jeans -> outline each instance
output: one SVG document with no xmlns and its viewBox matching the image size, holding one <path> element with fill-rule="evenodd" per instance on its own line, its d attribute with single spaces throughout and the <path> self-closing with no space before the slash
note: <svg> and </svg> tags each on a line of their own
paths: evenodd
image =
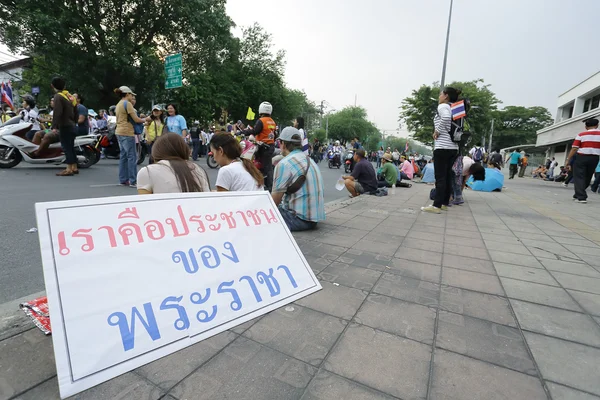
<svg viewBox="0 0 600 400">
<path fill-rule="evenodd" d="M 311 230 L 317 227 L 317 222 L 309 221 L 304 220 L 298 217 L 292 212 L 281 207 L 279 207 L 279 211 L 287 226 L 290 231 L 300 231 Z"/>
<path fill-rule="evenodd" d="M 514 179 L 514 176 L 517 174 L 518 170 L 518 164 L 510 164 L 509 167 L 509 179 Z"/>
<path fill-rule="evenodd" d="M 518 177 L 524 177 L 524 174 L 527 167 L 527 165 L 521 165 L 518 173 Z"/>
<path fill-rule="evenodd" d="M 192 144 L 193 148 L 192 153 L 192 158 L 195 162 L 197 160 L 199 155 L 200 149 L 200 139 L 198 138 L 192 138 Z"/>
<path fill-rule="evenodd" d="M 600 172 L 595 172 L 595 176 L 593 184 L 592 183 L 591 188 L 592 192 L 597 192 L 600 184 Z"/>
<path fill-rule="evenodd" d="M 269 192 L 272 190 L 273 180 L 273 166 L 272 161 L 275 148 L 274 145 L 268 145 L 268 147 L 260 147 L 257 152 L 255 156 L 260 162 L 262 165 L 262 171 L 265 176 L 265 187 Z"/>
<path fill-rule="evenodd" d="M 153 164 L 154 162 L 154 160 L 152 156 L 152 150 L 153 142 L 146 143 L 146 144 L 149 157 L 149 164 Z M 136 158 L 137 160 L 137 157 Z"/>
<path fill-rule="evenodd" d="M 76 134 L 75 127 L 60 127 L 59 130 L 59 135 L 60 141 L 66 160 L 66 164 L 70 165 L 77 164 L 77 160 L 74 147 L 74 143 Z"/>
<path fill-rule="evenodd" d="M 381 157 L 377 157 L 377 168 L 380 168 L 381 166 L 382 160 L 381 162 Z"/>
<path fill-rule="evenodd" d="M 132 185 L 136 184 L 137 176 L 137 161 L 135 137 L 133 136 L 128 136 L 116 135 L 120 149 L 119 172 L 119 180 L 121 184 L 128 183 Z"/>
<path fill-rule="evenodd" d="M 434 201 L 433 206 L 439 208 L 443 205 L 448 205 L 452 190 L 452 181 L 454 176 L 452 168 L 458 153 L 458 151 L 453 149 L 436 149 L 434 152 L 434 163 L 436 195 Z"/>
<path fill-rule="evenodd" d="M 586 155 L 578 154 L 574 164 L 574 179 L 575 193 L 574 198 L 581 200 L 587 200 L 587 195 L 586 190 L 590 183 L 595 171 L 595 169 L 598 164 L 599 156 L 595 155 Z"/>
</svg>

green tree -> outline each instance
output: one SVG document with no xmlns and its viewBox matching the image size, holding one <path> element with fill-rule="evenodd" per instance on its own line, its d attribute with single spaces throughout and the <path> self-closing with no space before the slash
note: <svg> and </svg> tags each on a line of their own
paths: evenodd
<svg viewBox="0 0 600 400">
<path fill-rule="evenodd" d="M 550 113 L 546 108 L 538 106 L 532 107 L 512 106 L 508 106 L 503 109 L 493 112 L 494 124 L 494 132 L 492 145 L 496 148 L 504 148 L 518 145 L 535 143 L 537 131 L 552 124 L 553 119 Z"/>
<path fill-rule="evenodd" d="M 440 90 L 439 83 L 435 82 L 432 86 L 423 85 L 418 89 L 413 91 L 411 95 L 403 100 L 400 109 L 400 117 L 406 124 L 413 138 L 427 145 L 432 145 L 434 128 L 433 119 L 436 114 Z M 483 78 L 474 81 L 462 82 L 453 82 L 449 86 L 462 90 L 461 98 L 469 98 L 472 107 L 468 115 L 468 119 L 472 136 L 472 141 L 480 141 L 489 131 L 493 113 L 500 102 L 490 89 L 490 85 L 484 83 Z"/>
<path fill-rule="evenodd" d="M 358 137 L 362 143 L 366 141 L 368 137 L 378 134 L 379 132 L 377 128 L 372 122 L 367 119 L 367 113 L 365 109 L 361 107 L 347 107 L 339 111 L 329 115 L 329 131 L 328 138 L 334 140 L 339 140 L 343 143 L 349 141 L 355 137 Z"/>
<path fill-rule="evenodd" d="M 312 131 L 309 135 L 309 140 L 311 143 L 317 140 L 321 143 L 325 143 L 326 137 L 326 132 L 324 128 L 319 128 Z"/>
</svg>

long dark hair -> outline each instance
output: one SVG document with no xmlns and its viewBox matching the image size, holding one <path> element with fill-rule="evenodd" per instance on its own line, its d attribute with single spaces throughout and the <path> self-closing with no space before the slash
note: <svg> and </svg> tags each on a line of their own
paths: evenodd
<svg viewBox="0 0 600 400">
<path fill-rule="evenodd" d="M 245 158 L 240 158 L 242 150 L 240 145 L 236 139 L 231 134 L 225 133 L 219 133 L 214 135 L 210 142 L 210 146 L 215 150 L 221 148 L 226 157 L 232 160 L 241 160 L 245 169 L 256 181 L 259 186 L 262 186 L 264 179 L 262 174 L 256 167 L 252 161 Z"/>
<path fill-rule="evenodd" d="M 458 100 L 458 96 L 462 93 L 460 89 L 456 89 L 452 87 L 445 87 L 443 91 L 443 93 L 447 94 L 449 98 L 449 102 L 452 103 L 456 102 Z"/>
<path fill-rule="evenodd" d="M 155 162 L 163 160 L 167 160 L 177 179 L 181 192 L 202 192 L 202 188 L 198 180 L 192 172 L 193 164 L 189 162 L 190 151 L 189 147 L 185 142 L 181 136 L 175 133 L 169 132 L 158 137 L 152 147 L 152 156 Z"/>
</svg>

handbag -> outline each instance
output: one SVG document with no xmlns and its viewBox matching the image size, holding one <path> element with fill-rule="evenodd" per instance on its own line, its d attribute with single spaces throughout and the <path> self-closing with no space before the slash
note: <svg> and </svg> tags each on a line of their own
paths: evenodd
<svg viewBox="0 0 600 400">
<path fill-rule="evenodd" d="M 127 112 L 127 100 L 124 100 L 124 105 L 128 120 L 133 126 L 135 136 L 136 135 L 140 135 L 143 133 L 143 129 L 144 129 L 143 123 L 136 123 Z"/>
<path fill-rule="evenodd" d="M 310 158 L 306 156 L 307 162 L 307 167 L 305 173 L 299 177 L 287 188 L 286 192 L 287 196 L 295 193 L 305 184 L 307 176 L 310 166 Z"/>
</svg>

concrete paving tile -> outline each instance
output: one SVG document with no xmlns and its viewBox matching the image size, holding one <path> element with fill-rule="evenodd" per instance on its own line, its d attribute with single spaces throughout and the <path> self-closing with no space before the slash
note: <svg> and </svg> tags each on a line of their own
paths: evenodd
<svg viewBox="0 0 600 400">
<path fill-rule="evenodd" d="M 565 245 L 566 248 L 571 251 L 575 254 L 579 255 L 580 254 L 592 256 L 596 257 L 600 257 L 600 246 L 591 247 L 574 245 Z"/>
<path fill-rule="evenodd" d="M 442 348 L 513 369 L 529 374 L 536 374 L 534 365 L 527 352 L 525 344 L 518 329 L 501 325 L 491 322 L 457 314 L 440 311 L 439 316 L 436 346 Z"/>
<path fill-rule="evenodd" d="M 306 308 L 295 305 L 283 307 L 266 315 L 257 323 L 244 333 L 244 336 L 249 338 L 269 347 L 318 367 L 347 324 L 344 320 L 334 317 Z"/>
<path fill-rule="evenodd" d="M 404 239 L 405 235 L 396 234 L 396 232 L 394 229 L 393 233 L 381 232 L 377 231 L 373 231 L 367 234 L 362 240 L 390 244 L 397 244 L 399 245 L 402 241 Z"/>
<path fill-rule="evenodd" d="M 555 279 L 544 269 L 533 268 L 501 263 L 494 263 L 498 276 L 516 279 L 553 286 L 559 286 Z"/>
<path fill-rule="evenodd" d="M 416 221 L 409 232 L 409 234 L 412 232 L 418 232 L 443 235 L 445 234 L 445 228 L 443 227 L 437 227 L 426 225 L 424 225 L 418 221 Z"/>
<path fill-rule="evenodd" d="M 60 398 L 57 378 L 55 377 L 39 385 L 13 399 L 15 400 L 61 400 Z"/>
<path fill-rule="evenodd" d="M 580 276 L 569 274 L 559 272 L 551 271 L 551 273 L 562 286 L 566 288 L 598 294 L 600 294 L 600 279 Z"/>
<path fill-rule="evenodd" d="M 512 299 L 511 303 L 520 325 L 523 329 L 585 344 L 600 347 L 600 328 L 588 315 L 560 309 L 534 304 Z"/>
<path fill-rule="evenodd" d="M 413 230 L 411 230 L 406 236 L 407 238 L 411 238 L 423 240 L 428 240 L 443 243 L 445 235 L 443 234 L 438 234 Z"/>
<path fill-rule="evenodd" d="M 421 280 L 437 283 L 440 281 L 441 267 L 434 265 L 416 262 L 399 258 L 393 258 L 386 271 L 387 272 L 392 273 L 411 278 Z"/>
<path fill-rule="evenodd" d="M 354 248 L 347 251 L 335 261 L 359 267 L 372 269 L 380 271 L 384 271 L 391 261 L 391 256 L 360 250 Z"/>
<path fill-rule="evenodd" d="M 358 289 L 369 291 L 378 280 L 382 272 L 362 267 L 358 267 L 338 262 L 334 262 L 319 274 L 319 278 L 324 281 L 335 283 Z"/>
<path fill-rule="evenodd" d="M 471 258 L 469 250 L 467 247 L 462 255 L 444 254 L 442 266 L 448 267 L 489 274 L 496 275 L 496 272 L 491 261 L 475 258 Z"/>
<path fill-rule="evenodd" d="M 576 311 L 582 311 L 580 307 L 575 303 L 565 290 L 559 287 L 555 287 L 501 277 L 501 280 L 508 297 L 540 304 Z"/>
<path fill-rule="evenodd" d="M 132 372 L 129 372 L 87 390 L 69 398 L 71 400 L 99 400 L 108 399 L 156 400 L 160 398 L 164 395 L 164 391 L 158 387 L 153 385 L 146 380 Z"/>
<path fill-rule="evenodd" d="M 451 232 L 452 235 L 469 239 L 477 239 L 481 240 L 481 235 L 478 231 L 470 230 L 452 229 Z M 468 243 L 468 240 L 464 241 Z"/>
<path fill-rule="evenodd" d="M 255 318 L 244 323 L 236 326 L 228 330 L 239 335 L 243 333 L 262 318 L 262 316 Z"/>
<path fill-rule="evenodd" d="M 598 379 L 598 372 L 600 369 L 600 349 L 595 348 L 558 339 L 529 332 L 524 332 L 525 337 L 542 375 L 544 379 L 550 380 L 592 393 L 600 396 L 600 379 Z"/>
<path fill-rule="evenodd" d="M 520 399 L 527 400 L 546 400 L 547 396 L 538 378 L 469 358 L 464 356 L 439 349 L 435 351 L 431 393 L 430 400 L 505 400 L 509 399 L 514 400 Z"/>
<path fill-rule="evenodd" d="M 509 237 L 513 237 L 517 236 L 510 230 L 511 229 L 498 227 L 481 225 L 481 223 L 479 227 L 479 228 L 479 231 L 483 234 L 493 235 L 494 237 L 505 236 Z"/>
<path fill-rule="evenodd" d="M 368 239 L 362 239 L 355 244 L 352 248 L 358 250 L 373 252 L 379 254 L 389 256 L 393 256 L 397 250 L 401 242 L 393 243 L 384 243 L 372 241 Z"/>
<path fill-rule="evenodd" d="M 417 249 L 406 247 L 401 245 L 395 254 L 395 257 L 401 258 L 414 261 L 419 262 L 437 265 L 441 265 L 442 253 L 439 253 L 431 251 Z"/>
<path fill-rule="evenodd" d="M 600 400 L 600 397 L 595 396 L 570 388 L 551 382 L 546 381 L 546 384 L 552 396 L 552 400 Z"/>
<path fill-rule="evenodd" d="M 212 357 L 235 339 L 237 335 L 231 332 L 226 331 L 188 347 L 183 349 L 138 368 L 134 371 L 138 374 L 147 379 L 164 390 L 168 390 L 175 385 L 193 371 Z"/>
<path fill-rule="evenodd" d="M 536 257 L 540 260 L 547 259 L 553 260 L 562 259 L 568 259 L 576 261 L 580 261 L 579 257 L 567 251 L 563 251 L 560 253 L 555 249 L 550 250 L 548 249 L 544 249 L 527 246 L 532 255 Z"/>
<path fill-rule="evenodd" d="M 336 286 L 328 282 L 321 282 L 323 289 L 299 300 L 295 303 L 309 308 L 344 319 L 349 320 L 353 317 L 367 295 L 367 293 L 361 290 L 348 287 L 342 285 Z"/>
<path fill-rule="evenodd" d="M 495 241 L 486 241 L 486 247 L 490 250 L 495 250 L 500 251 L 517 254 L 527 255 L 531 255 L 528 249 L 524 245 L 518 244 L 506 243 Z"/>
<path fill-rule="evenodd" d="M 442 284 L 486 293 L 494 294 L 503 296 L 504 292 L 501 286 L 497 276 L 451 268 L 443 267 L 442 270 Z"/>
<path fill-rule="evenodd" d="M 576 245 L 586 247 L 598 247 L 598 245 L 592 241 L 590 240 L 585 239 L 581 237 L 560 237 L 559 242 L 563 245 Z"/>
<path fill-rule="evenodd" d="M 534 256 L 529 256 L 518 254 L 510 253 L 494 250 L 489 251 L 491 257 L 493 261 L 524 266 L 534 268 L 544 268 L 539 262 Z"/>
<path fill-rule="evenodd" d="M 402 300 L 413 302 L 427 306 L 437 306 L 438 301 L 440 286 L 437 284 L 388 273 L 384 273 L 379 281 L 373 289 L 373 292 L 393 297 Z"/>
<path fill-rule="evenodd" d="M 378 220 L 368 219 L 359 217 L 356 217 L 344 223 L 344 227 L 366 231 L 370 231 L 374 229 L 382 221 Z"/>
<path fill-rule="evenodd" d="M 581 254 L 579 255 L 578 255 L 580 259 L 584 261 L 588 264 L 592 266 L 597 267 L 596 269 L 600 268 L 600 257 L 592 256 Z"/>
<path fill-rule="evenodd" d="M 407 238 L 402 242 L 402 246 L 412 248 L 442 253 L 443 249 L 443 243 L 433 241 L 429 241 L 422 239 Z"/>
<path fill-rule="evenodd" d="M 431 353 L 431 347 L 411 340 L 402 338 L 358 324 L 351 324 L 346 331 L 324 364 L 325 369 L 391 395 L 402 398 L 419 399 L 425 399 L 426 395 Z"/>
<path fill-rule="evenodd" d="M 350 248 L 362 238 L 353 238 L 340 235 L 336 233 L 337 234 L 325 234 L 319 238 L 319 242 L 325 244 L 343 247 Z"/>
<path fill-rule="evenodd" d="M 464 237 L 448 235 L 446 235 L 445 238 L 444 243 L 447 244 L 455 244 L 464 246 L 466 242 L 471 249 L 471 247 L 480 248 L 485 248 L 485 244 L 483 240 L 479 239 L 474 239 L 472 238 L 467 241 Z"/>
<path fill-rule="evenodd" d="M 499 296 L 475 292 L 463 289 L 447 286 L 442 286 L 440 297 L 440 309 L 456 313 L 483 319 L 505 325 L 516 327 L 516 322 L 511 312 L 509 303 L 507 299 Z"/>
<path fill-rule="evenodd" d="M 46 336 L 36 328 L 24 332 L 0 342 L 0 399 L 6 399 L 19 393 L 50 378 L 56 374 L 52 340 L 50 336 Z"/>
<path fill-rule="evenodd" d="M 307 255 L 305 255 L 305 258 L 309 264 L 314 273 L 317 274 L 327 267 L 327 266 L 331 264 L 332 260 L 330 260 L 323 258 L 318 258 Z"/>
<path fill-rule="evenodd" d="M 416 220 L 414 225 L 417 226 L 438 227 L 442 227 L 442 228 L 446 226 L 445 220 L 444 218 L 440 218 L 436 216 L 431 215 L 423 215 L 421 214 Z"/>
<path fill-rule="evenodd" d="M 377 294 L 370 294 L 354 319 L 356 322 L 397 335 L 429 344 L 433 342 L 436 313 L 435 309 L 417 304 L 407 302 L 390 297 Z"/>
<path fill-rule="evenodd" d="M 596 278 L 600 278 L 600 272 L 589 266 L 581 263 L 572 262 L 557 260 L 539 260 L 548 270 L 561 272 L 578 275 L 591 277 Z"/>
<path fill-rule="evenodd" d="M 316 372 L 316 368 L 243 337 L 239 337 L 232 344 L 170 391 L 173 396 L 179 399 L 210 400 L 224 400 L 229 399 L 244 400 L 267 399 L 299 399 L 312 378 Z"/>
<path fill-rule="evenodd" d="M 486 245 L 491 242 L 496 243 L 516 244 L 521 244 L 521 239 L 520 239 L 513 235 L 509 236 L 501 235 L 500 236 L 492 234 L 484 233 L 482 233 L 483 238 Z"/>
<path fill-rule="evenodd" d="M 305 256 L 308 256 L 316 258 L 322 258 L 327 259 L 333 261 L 348 249 L 342 247 L 329 245 L 321 243 L 315 242 L 310 242 L 299 246 Z"/>
<path fill-rule="evenodd" d="M 600 316 L 600 295 L 568 289 L 567 291 L 572 295 L 585 311 L 593 315 Z"/>
<path fill-rule="evenodd" d="M 444 243 L 444 254 L 459 255 L 457 256 L 467 255 L 472 258 L 475 258 L 485 260 L 489 260 L 490 258 L 488 254 L 488 251 L 484 248 L 470 247 L 467 239 L 464 244 L 461 245 Z"/>
<path fill-rule="evenodd" d="M 328 400 L 333 399 L 356 400 L 393 400 L 394 398 L 352 381 L 341 377 L 325 370 L 320 370 L 311 382 L 302 400 Z"/>
</svg>

